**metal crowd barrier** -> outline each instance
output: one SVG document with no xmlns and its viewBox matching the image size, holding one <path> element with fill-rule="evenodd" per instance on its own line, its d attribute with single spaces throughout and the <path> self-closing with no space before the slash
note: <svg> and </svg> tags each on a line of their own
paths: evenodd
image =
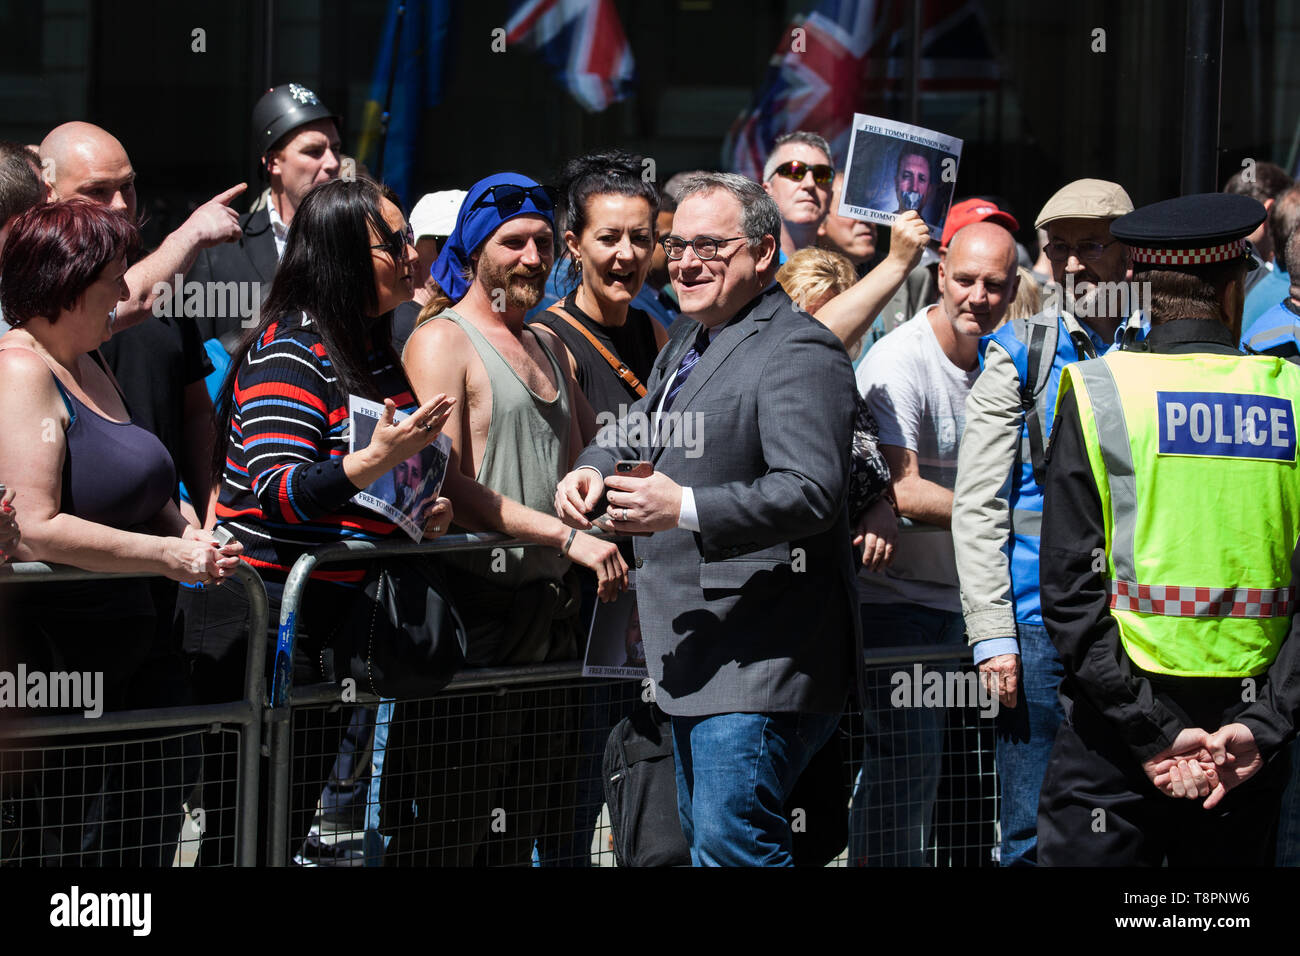
<svg viewBox="0 0 1300 956">
<path fill-rule="evenodd" d="M 284 693 L 267 715 L 271 746 L 268 864 L 302 862 L 326 865 L 460 865 L 527 864 L 542 865 L 612 865 L 600 762 L 608 732 L 641 697 L 637 680 L 582 679 L 580 661 L 519 667 L 466 669 L 435 697 L 390 703 L 359 691 L 344 705 L 337 685 L 294 686 L 281 682 Z M 866 712 L 845 713 L 840 726 L 843 793 L 850 822 L 849 845 L 838 863 L 985 867 L 995 863 L 998 813 L 992 721 L 972 706 L 900 713 L 888 700 L 892 677 L 922 664 L 944 673 L 971 673 L 969 649 L 961 648 L 879 648 L 869 651 L 866 667 L 870 691 Z M 298 560 L 285 584 L 278 657 L 291 663 L 298 608 L 311 571 L 323 564 L 501 546 L 534 546 L 499 535 L 457 535 L 422 544 L 350 542 L 325 547 Z M 328 825 L 324 801 L 310 832 L 290 832 L 291 795 L 313 805 L 326 786 L 358 794 L 369 777 L 369 758 L 383 763 L 384 794 L 376 784 L 352 800 L 349 818 Z M 359 738 L 346 746 L 354 769 L 341 780 L 330 769 L 340 737 Z M 537 781 L 539 763 L 550 760 L 563 765 L 566 779 Z M 532 832 L 512 835 L 513 817 L 522 812 Z M 388 744 L 374 747 L 375 730 Z M 383 813 L 382 835 L 374 826 Z"/>
<path fill-rule="evenodd" d="M 251 626 L 245 668 L 244 699 L 227 703 L 106 712 L 93 720 L 77 715 L 53 715 L 38 717 L 13 717 L 0 711 L 0 758 L 18 752 L 22 765 L 17 775 L 29 772 L 25 766 L 27 753 L 39 756 L 43 765 L 49 752 L 63 749 L 55 744 L 27 749 L 7 746 L 9 741 L 35 740 L 41 745 L 62 738 L 76 741 L 78 746 L 92 749 L 122 747 L 154 742 L 131 736 L 141 731 L 218 731 L 222 726 L 238 728 L 235 865 L 250 866 L 256 863 L 262 716 L 265 703 L 265 640 L 268 611 L 267 593 L 259 574 L 242 562 L 233 575 L 243 583 L 250 604 Z M 74 568 L 31 562 L 0 565 L 0 585 L 153 577 L 146 574 L 110 574 L 89 572 Z M 94 794 L 67 794 L 64 799 L 95 798 Z M 107 756 L 100 769 L 113 765 Z M 178 818 L 183 812 L 179 804 L 174 809 Z M 0 795 L 5 780 L 0 772 Z M 100 738 L 115 734 L 118 740 Z M 120 847 L 124 851 L 144 848 Z M 0 835 L 5 823 L 0 818 Z"/>
<path fill-rule="evenodd" d="M 293 686 L 282 678 L 278 700 L 268 700 L 265 668 L 268 601 L 262 580 L 247 564 L 236 571 L 250 599 L 251 621 L 243 700 L 220 704 L 105 713 L 92 724 L 80 715 L 13 718 L 0 722 L 0 759 L 18 752 L 9 742 L 35 741 L 29 752 L 44 761 L 59 737 L 82 746 L 92 736 L 103 745 L 138 743 L 140 731 L 198 731 L 233 727 L 238 734 L 235 864 L 255 865 L 259 841 L 264 839 L 270 866 L 298 862 L 344 865 L 460 864 L 613 865 L 600 762 L 609 729 L 641 699 L 641 685 L 635 680 L 583 679 L 579 661 L 461 671 L 438 696 L 390 703 L 360 691 L 345 706 L 337 685 Z M 986 866 L 995 862 L 997 799 L 991 722 L 970 706 L 900 715 L 888 699 L 892 681 L 920 666 L 963 675 L 971 670 L 967 648 L 954 648 L 877 648 L 868 652 L 866 711 L 845 713 L 837 733 L 842 753 L 839 784 L 849 821 L 849 844 L 839 864 Z M 350 542 L 329 546 L 299 559 L 288 577 L 280 610 L 279 656 L 291 662 L 298 610 L 312 569 L 324 564 L 492 547 L 535 547 L 502 535 L 460 535 L 420 544 Z M 325 786 L 365 792 L 360 811 L 328 828 L 316 819 L 314 851 L 290 825 L 293 788 L 315 808 Z M 0 583 L 85 580 L 145 575 L 104 575 L 34 563 L 0 566 Z M 361 728 L 347 779 L 331 779 L 339 739 L 355 725 Z M 270 757 L 267 832 L 259 834 L 260 755 Z M 382 806 L 385 816 L 384 841 L 374 827 Z M 330 744 L 312 749 L 312 729 Z M 375 727 L 390 741 L 376 748 Z M 370 772 L 382 760 L 384 774 Z"/>
</svg>

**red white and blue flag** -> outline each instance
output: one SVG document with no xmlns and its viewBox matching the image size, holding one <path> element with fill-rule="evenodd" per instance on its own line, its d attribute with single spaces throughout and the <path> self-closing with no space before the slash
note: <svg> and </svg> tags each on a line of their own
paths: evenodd
<svg viewBox="0 0 1300 956">
<path fill-rule="evenodd" d="M 613 0 L 520 0 L 513 4 L 506 28 L 506 45 L 521 44 L 540 53 L 545 61 L 556 69 L 559 81 L 587 111 L 596 112 L 625 97 L 630 90 L 635 76 L 634 59 Z"/>
<path fill-rule="evenodd" d="M 899 102 L 906 84 L 908 42 L 903 6 L 875 0 L 822 0 L 807 18 L 796 17 L 787 27 L 777 47 L 753 105 L 734 122 L 723 146 L 723 165 L 754 179 L 761 179 L 763 163 L 779 135 L 800 129 L 819 133 L 830 141 L 836 166 L 841 166 L 846 157 L 854 112 L 873 112 L 889 116 L 888 101 Z M 997 88 L 1002 77 L 979 0 L 924 0 L 922 11 L 920 91 L 924 93 L 979 93 Z"/>
<path fill-rule="evenodd" d="M 822 0 L 816 10 L 804 19 L 796 18 L 787 28 L 773 56 L 753 107 L 732 124 L 723 148 L 723 162 L 733 170 L 761 182 L 763 164 L 778 135 L 797 130 L 815 131 L 828 138 L 837 157 L 846 155 L 853 114 L 861 109 L 866 59 L 881 27 L 876 0 Z"/>
</svg>

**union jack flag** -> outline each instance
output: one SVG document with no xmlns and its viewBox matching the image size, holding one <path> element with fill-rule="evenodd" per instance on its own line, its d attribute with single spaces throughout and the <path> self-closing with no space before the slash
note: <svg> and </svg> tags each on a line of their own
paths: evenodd
<svg viewBox="0 0 1300 956">
<path fill-rule="evenodd" d="M 854 112 L 891 113 L 887 100 L 896 105 L 904 89 L 908 64 L 902 5 L 869 0 L 823 0 L 810 16 L 790 22 L 776 48 L 753 106 L 734 121 L 723 148 L 723 164 L 756 180 L 778 135 L 801 129 L 820 133 L 830 141 L 837 168 L 845 162 Z M 925 0 L 922 17 L 920 90 L 927 93 L 978 92 L 997 88 L 1001 75 L 980 2 L 976 0 Z"/>
<path fill-rule="evenodd" d="M 753 107 L 732 125 L 723 148 L 723 161 L 735 171 L 761 182 L 763 164 L 778 135 L 800 129 L 821 133 L 831 142 L 833 153 L 841 158 L 846 154 L 853 114 L 861 108 L 865 61 L 881 27 L 876 0 L 824 0 L 806 19 L 791 21 L 776 49 Z"/>
<path fill-rule="evenodd" d="M 556 69 L 558 79 L 587 111 L 598 112 L 627 95 L 635 78 L 634 60 L 613 0 L 522 0 L 514 3 L 506 28 L 506 44 L 522 43 L 526 47 L 540 52 L 544 60 Z"/>
</svg>

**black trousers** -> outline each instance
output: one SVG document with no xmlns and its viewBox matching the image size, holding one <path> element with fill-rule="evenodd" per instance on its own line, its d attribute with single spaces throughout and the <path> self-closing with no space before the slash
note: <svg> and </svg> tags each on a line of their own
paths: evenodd
<svg viewBox="0 0 1300 956">
<path fill-rule="evenodd" d="M 1174 799 L 1157 791 L 1112 724 L 1086 702 L 1078 701 L 1057 735 L 1041 791 L 1038 818 L 1038 853 L 1040 864 L 1048 866 L 1162 866 L 1269 866 L 1273 865 L 1281 797 L 1289 772 L 1288 748 L 1281 749 L 1251 780 L 1231 791 L 1213 810 L 1202 809 L 1202 800 Z M 1196 701 L 1187 701 L 1189 725 L 1213 731 L 1232 720 L 1230 714 Z"/>
<path fill-rule="evenodd" d="M 220 587 L 190 590 L 182 595 L 179 615 L 185 620 L 185 647 L 191 661 L 194 692 L 199 703 L 219 703 L 242 699 L 250 618 L 248 602 L 242 584 L 235 578 Z M 313 708 L 300 711 L 294 717 L 290 807 L 274 809 L 276 813 L 289 812 L 289 849 L 291 855 L 308 832 L 350 716 L 351 707 L 335 713 Z M 202 866 L 233 865 L 235 856 L 237 755 L 217 739 L 205 748 L 203 771 L 203 832 L 199 861 Z M 339 627 L 360 595 L 338 586 L 316 582 L 309 584 L 299 614 L 294 660 L 294 682 L 300 685 L 321 683 L 320 650 Z M 266 668 L 269 683 L 276 642 L 282 585 L 267 581 L 269 606 Z M 272 809 L 268 806 L 269 763 L 263 762 L 258 812 L 261 839 L 257 857 L 259 865 L 266 865 L 265 839 Z"/>
</svg>

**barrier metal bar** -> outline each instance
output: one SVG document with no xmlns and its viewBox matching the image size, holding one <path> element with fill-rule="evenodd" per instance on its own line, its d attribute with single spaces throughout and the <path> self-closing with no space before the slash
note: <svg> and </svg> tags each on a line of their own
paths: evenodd
<svg viewBox="0 0 1300 956">
<path fill-rule="evenodd" d="M 297 627 L 297 612 L 311 574 L 319 565 L 387 557 L 443 553 L 478 549 L 489 546 L 510 547 L 539 547 L 538 543 L 511 538 L 503 534 L 475 534 L 447 535 L 436 540 L 422 543 L 400 543 L 361 541 L 346 541 L 328 545 L 302 555 L 294 564 L 287 577 L 280 608 L 278 637 L 271 691 L 271 705 L 273 709 L 287 707 L 291 699 L 292 663 Z M 595 536 L 611 540 L 622 540 L 619 536 L 603 534 Z"/>
<path fill-rule="evenodd" d="M 337 542 L 304 554 L 294 563 L 285 582 L 280 609 L 277 643 L 270 692 L 270 706 L 263 720 L 269 731 L 270 778 L 268 799 L 271 810 L 267 836 L 267 863 L 271 866 L 287 865 L 289 817 L 293 654 L 296 637 L 298 609 L 312 572 L 320 565 L 385 557 L 445 553 L 495 546 L 506 547 L 538 547 L 537 543 L 518 540 L 499 533 L 477 534 L 447 535 L 433 541 L 416 543 L 357 541 Z M 338 701 L 337 686 L 313 687 L 312 700 L 317 702 Z M 616 536 L 598 535 L 616 541 Z"/>
<path fill-rule="evenodd" d="M 298 610 L 311 575 L 320 565 L 397 556 L 446 553 L 493 547 L 539 547 L 538 543 L 516 539 L 497 533 L 446 535 L 433 541 L 416 543 L 397 542 L 347 541 L 327 545 L 298 557 L 286 578 L 280 607 L 276 654 L 270 690 L 270 704 L 263 723 L 268 728 L 270 768 L 269 793 L 270 819 L 267 837 L 267 863 L 272 866 L 287 866 L 288 846 L 292 706 L 297 692 L 300 704 L 338 703 L 338 688 L 332 684 L 293 689 L 292 680 Z M 456 675 L 444 691 L 482 689 L 581 676 L 582 662 L 561 662 L 523 667 L 481 669 Z M 873 664 L 906 663 L 952 659 L 970 652 L 965 649 L 934 650 L 929 648 L 908 655 L 900 648 L 881 649 L 898 657 L 868 656 Z M 906 524 L 902 533 L 924 533 L 931 528 Z M 378 698 L 358 693 L 356 704 L 378 703 Z M 596 536 L 609 540 L 623 540 L 619 535 L 601 534 Z"/>
<path fill-rule="evenodd" d="M 244 700 L 226 703 L 105 713 L 92 721 L 76 715 L 55 715 L 7 720 L 0 724 L 0 740 L 162 728 L 188 728 L 230 723 L 241 728 L 238 761 L 240 775 L 236 803 L 238 826 L 236 837 L 236 866 L 252 866 L 256 864 L 257 815 L 263 711 L 266 689 L 264 662 L 269 605 L 264 584 L 255 570 L 242 561 L 233 574 L 243 584 L 250 608 L 251 629 L 246 659 Z M 40 562 L 24 562 L 0 566 L 0 584 L 39 583 L 154 577 L 146 573 L 102 573 Z"/>
</svg>

